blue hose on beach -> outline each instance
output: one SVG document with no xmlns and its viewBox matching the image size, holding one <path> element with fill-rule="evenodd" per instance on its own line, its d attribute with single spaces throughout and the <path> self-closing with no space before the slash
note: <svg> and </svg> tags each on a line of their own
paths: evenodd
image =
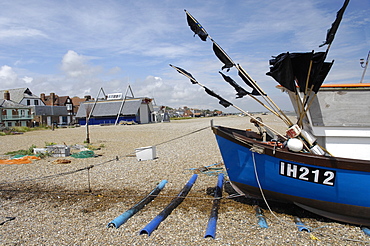
<svg viewBox="0 0 370 246">
<path fill-rule="evenodd" d="M 258 221 L 258 225 L 262 228 L 268 228 L 267 222 L 263 214 L 263 213 L 262 209 L 258 206 L 255 206 L 256 218 L 257 216 Z"/>
<path fill-rule="evenodd" d="M 218 211 L 220 206 L 220 200 L 222 197 L 222 188 L 223 186 L 224 174 L 222 173 L 218 175 L 218 180 L 217 185 L 215 190 L 213 204 L 209 220 L 208 219 L 208 224 L 204 238 L 210 237 L 215 238 L 218 215 Z"/>
<path fill-rule="evenodd" d="M 167 218 L 174 209 L 179 205 L 180 205 L 187 195 L 195 182 L 198 176 L 197 174 L 194 174 L 180 192 L 177 197 L 176 197 L 169 203 L 165 209 L 164 208 L 160 214 L 159 214 L 149 223 L 140 231 L 140 235 L 144 234 L 148 234 L 148 236 L 156 229 L 157 229 L 160 223 Z"/>
<path fill-rule="evenodd" d="M 143 199 L 141 201 L 125 212 L 110 222 L 109 222 L 107 226 L 108 228 L 113 227 L 119 228 L 123 223 L 124 223 L 131 217 L 139 211 L 154 199 L 161 191 L 164 187 L 167 182 L 167 180 L 162 180 L 155 189 L 154 189 Z"/>
<path fill-rule="evenodd" d="M 303 222 L 302 223 L 299 217 L 295 216 L 294 219 L 295 224 L 296 224 L 299 231 L 303 231 L 310 232 L 310 229 L 308 227 L 307 228 Z"/>
<path fill-rule="evenodd" d="M 362 231 L 368 236 L 370 236 L 370 229 L 367 227 L 361 227 Z"/>
</svg>

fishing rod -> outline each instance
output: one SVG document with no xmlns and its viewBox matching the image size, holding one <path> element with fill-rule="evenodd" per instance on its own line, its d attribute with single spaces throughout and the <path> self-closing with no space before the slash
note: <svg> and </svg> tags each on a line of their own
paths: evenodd
<svg viewBox="0 0 370 246">
<path fill-rule="evenodd" d="M 188 11 L 184 10 L 186 12 L 188 24 L 193 32 L 201 38 L 201 40 L 206 41 L 207 37 L 213 42 L 213 49 L 217 57 L 225 64 L 222 68 L 222 70 L 226 68 L 229 70 L 230 68 L 234 67 L 238 70 L 238 74 L 247 85 L 252 88 L 256 90 L 264 99 L 270 107 L 264 107 L 276 115 L 282 120 L 289 126 L 294 125 L 290 120 L 284 113 L 276 104 L 249 75 L 240 65 L 235 63 L 230 57 L 214 40 L 207 32 L 204 28 Z M 250 94 L 247 95 L 251 96 L 253 99 L 257 99 Z M 274 110 L 270 109 L 274 107 Z"/>
<path fill-rule="evenodd" d="M 252 119 L 259 124 L 266 127 L 277 135 L 281 137 L 282 139 L 287 140 L 287 137 L 277 131 L 256 118 L 254 116 L 228 101 L 205 86 L 197 81 L 190 73 L 181 68 L 175 66 L 171 64 L 169 64 L 170 66 L 186 77 L 190 80 L 192 84 L 196 84 L 204 88 L 207 94 L 208 94 L 220 100 L 219 103 L 226 108 L 227 107 L 231 106 L 243 113 Z"/>
</svg>

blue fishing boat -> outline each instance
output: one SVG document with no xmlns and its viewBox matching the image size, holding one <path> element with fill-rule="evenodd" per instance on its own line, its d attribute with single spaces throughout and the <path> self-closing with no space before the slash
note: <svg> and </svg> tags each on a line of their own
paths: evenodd
<svg viewBox="0 0 370 246">
<path fill-rule="evenodd" d="M 260 197 L 263 195 L 266 199 L 274 199 L 288 202 L 319 215 L 339 221 L 360 225 L 370 226 L 370 198 L 368 194 L 370 182 L 370 161 L 328 156 L 322 156 L 310 153 L 293 152 L 289 150 L 287 146 L 282 146 L 274 142 L 263 141 L 262 136 L 256 132 L 234 129 L 215 125 L 213 128 L 224 163 L 231 183 L 239 192 Z"/>
<path fill-rule="evenodd" d="M 282 53 L 270 59 L 270 71 L 266 74 L 272 77 L 281 85 L 277 87 L 288 94 L 296 113 L 296 122 L 292 121 L 271 99 L 240 65 L 234 62 L 190 13 L 185 10 L 189 27 L 202 41 L 211 40 L 215 54 L 224 65 L 221 70 L 236 68 L 239 76 L 252 91 L 250 92 L 239 85 L 230 77 L 220 72 L 222 76 L 236 91 L 237 98 L 248 96 L 255 100 L 284 122 L 287 127 L 286 132 L 280 133 L 266 124 L 261 119 L 240 108 L 197 81 L 188 71 L 175 66 L 169 65 L 188 78 L 192 84 L 196 84 L 204 88 L 206 93 L 218 99 L 220 104 L 225 107 L 232 106 L 251 118 L 251 122 L 257 127 L 256 131 L 236 129 L 220 126 L 212 126 L 231 184 L 239 193 L 261 197 L 267 202 L 271 199 L 288 202 L 319 215 L 339 221 L 360 225 L 370 226 L 370 199 L 368 192 L 370 185 L 370 116 L 369 112 L 370 98 L 370 84 L 356 84 L 328 85 L 323 83 L 332 66 L 334 61 L 326 62 L 328 52 L 349 1 L 345 0 L 326 36 L 326 40 L 320 47 L 327 45 L 326 52 Z M 369 56 L 368 54 L 364 74 L 368 64 Z"/>
</svg>

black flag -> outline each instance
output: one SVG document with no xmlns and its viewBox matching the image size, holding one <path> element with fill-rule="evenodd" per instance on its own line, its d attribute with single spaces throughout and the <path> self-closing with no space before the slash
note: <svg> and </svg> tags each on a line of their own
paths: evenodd
<svg viewBox="0 0 370 246">
<path fill-rule="evenodd" d="M 221 72 L 219 72 L 222 76 L 226 82 L 227 82 L 232 86 L 233 86 L 237 93 L 237 98 L 241 98 L 246 95 L 251 94 L 245 90 L 245 89 L 240 86 L 230 77 L 226 75 L 225 75 Z"/>
<path fill-rule="evenodd" d="M 249 87 L 253 88 L 253 84 L 252 83 L 249 79 L 248 77 L 247 77 L 239 70 L 238 74 L 242 79 Z"/>
<path fill-rule="evenodd" d="M 172 65 L 170 64 L 168 64 L 172 67 L 176 69 L 179 73 L 184 75 L 190 79 L 191 83 L 195 84 L 199 83 L 196 80 L 190 73 L 183 69 Z"/>
<path fill-rule="evenodd" d="M 294 76 L 299 87 L 300 92 L 304 92 L 306 87 L 307 80 L 309 69 L 310 63 L 313 58 L 313 52 L 309 52 L 311 53 L 290 53 L 290 55 L 292 66 Z M 312 73 L 312 67 L 310 73 L 311 75 Z"/>
<path fill-rule="evenodd" d="M 228 72 L 233 65 L 234 65 L 232 61 L 228 55 L 223 51 L 221 47 L 219 47 L 214 41 L 213 46 L 213 50 L 215 54 L 219 59 L 221 62 L 225 64 L 222 68 L 223 71 L 226 67 Z"/>
<path fill-rule="evenodd" d="M 326 57 L 326 53 L 324 52 L 317 52 L 313 54 L 313 62 L 310 76 L 310 80 L 308 85 L 310 88 L 317 87 L 316 83 L 318 83 L 320 84 L 319 87 L 320 87 L 323 81 L 321 83 L 320 82 L 318 79 L 320 75 L 322 69 L 324 65 L 324 62 Z"/>
<path fill-rule="evenodd" d="M 334 60 L 331 62 L 325 62 L 323 63 L 320 71 L 317 77 L 314 85 L 312 90 L 316 93 L 318 92 L 321 86 L 330 70 L 334 62 Z"/>
<path fill-rule="evenodd" d="M 270 72 L 267 72 L 266 75 L 272 76 L 278 83 L 289 90 L 293 92 L 296 92 L 296 86 L 295 86 L 293 70 L 292 64 L 290 56 L 288 51 L 288 53 L 283 53 L 279 55 L 275 58 L 270 60 L 270 65 L 272 65 L 270 68 Z"/>
<path fill-rule="evenodd" d="M 205 90 L 207 94 L 208 94 L 220 100 L 219 103 L 220 104 L 226 108 L 232 105 L 233 104 L 229 102 L 222 98 L 222 97 L 215 93 L 211 90 L 206 87 L 204 87 Z"/>
<path fill-rule="evenodd" d="M 206 41 L 208 35 L 204 28 L 201 25 L 192 15 L 185 10 L 187 17 L 187 21 L 190 28 L 194 33 L 194 36 L 197 35 L 199 36 L 201 40 Z"/>
<path fill-rule="evenodd" d="M 349 2 L 349 0 L 345 0 L 345 1 L 342 7 L 337 13 L 336 19 L 335 20 L 332 24 L 331 28 L 327 31 L 326 41 L 318 47 L 321 47 L 327 44 L 330 45 L 333 41 L 338 28 L 341 21 L 346 8 Z"/>
<path fill-rule="evenodd" d="M 259 91 L 254 88 L 251 93 L 252 95 L 257 96 L 261 96 L 262 95 Z M 267 95 L 265 94 L 264 94 L 265 96 Z"/>
</svg>

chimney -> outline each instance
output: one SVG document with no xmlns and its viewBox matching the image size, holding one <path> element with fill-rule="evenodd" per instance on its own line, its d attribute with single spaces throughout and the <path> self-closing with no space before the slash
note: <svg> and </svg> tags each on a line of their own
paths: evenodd
<svg viewBox="0 0 370 246">
<path fill-rule="evenodd" d="M 50 93 L 50 96 L 51 106 L 54 106 L 55 98 L 55 93 Z"/>
<path fill-rule="evenodd" d="M 45 103 L 46 102 L 45 95 L 46 94 L 42 93 L 40 95 L 41 100 Z"/>
<path fill-rule="evenodd" d="M 10 94 L 8 90 L 5 90 L 4 93 L 4 99 L 6 100 L 10 100 Z"/>
</svg>

